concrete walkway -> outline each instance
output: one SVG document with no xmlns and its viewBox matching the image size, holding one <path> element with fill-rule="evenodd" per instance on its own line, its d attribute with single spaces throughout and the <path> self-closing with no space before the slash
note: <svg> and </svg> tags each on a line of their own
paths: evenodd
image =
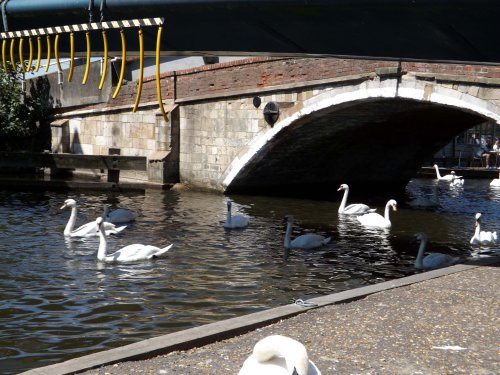
<svg viewBox="0 0 500 375">
<path fill-rule="evenodd" d="M 482 259 L 464 264 L 309 300 L 317 307 L 304 307 L 293 304 L 148 340 L 58 364 L 29 371 L 24 374 L 64 374 L 83 372 L 88 375 L 161 374 L 204 375 L 235 375 L 257 341 L 270 334 L 287 335 L 300 341 L 307 347 L 310 359 L 320 368 L 323 374 L 500 374 L 500 306 L 499 301 L 500 257 Z"/>
</svg>

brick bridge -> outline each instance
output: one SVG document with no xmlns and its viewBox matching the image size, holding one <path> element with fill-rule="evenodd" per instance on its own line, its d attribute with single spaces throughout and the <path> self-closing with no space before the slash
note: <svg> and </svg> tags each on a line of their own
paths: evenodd
<svg viewBox="0 0 500 375">
<path fill-rule="evenodd" d="M 240 192 L 301 195 L 333 194 L 340 182 L 372 190 L 400 191 L 416 173 L 421 165 L 459 133 L 484 121 L 500 121 L 500 66 L 488 66 L 322 58 L 272 58 L 254 57 L 243 60 L 162 74 L 161 86 L 170 120 L 167 124 L 157 110 L 154 78 L 146 79 L 139 110 L 132 114 L 136 84 L 125 86 L 116 100 L 110 99 L 112 81 L 96 98 L 95 94 L 78 97 L 78 106 L 62 96 L 71 88 L 51 87 L 51 100 L 62 104 L 59 119 L 53 123 L 53 146 L 55 150 L 89 154 L 107 154 L 109 148 L 121 148 L 121 155 L 148 156 L 149 171 L 132 173 L 126 177 L 163 183 L 179 181 L 200 188 L 235 193 Z M 267 123 L 264 111 L 272 101 L 280 111 L 275 122 Z"/>
</svg>

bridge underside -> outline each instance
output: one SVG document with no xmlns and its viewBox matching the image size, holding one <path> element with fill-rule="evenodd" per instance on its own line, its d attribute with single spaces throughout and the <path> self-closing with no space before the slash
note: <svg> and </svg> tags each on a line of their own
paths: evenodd
<svg viewBox="0 0 500 375">
<path fill-rule="evenodd" d="M 500 49 L 494 43 L 500 39 L 498 23 L 500 16 L 500 2 L 488 0 L 444 0 L 422 1 L 398 0 L 350 0 L 255 0 L 251 1 L 183 0 L 9 0 L 6 4 L 3 20 L 9 31 L 27 30 L 36 28 L 88 23 L 92 14 L 94 23 L 101 19 L 100 8 L 104 4 L 104 21 L 159 17 L 165 18 L 165 30 L 161 49 L 163 55 L 202 54 L 231 55 L 306 55 L 390 59 L 449 61 L 479 63 L 500 63 Z M 125 29 L 128 55 L 138 54 L 137 30 Z M 155 52 L 156 28 L 145 27 L 145 51 L 150 54 Z M 111 55 L 120 55 L 121 44 L 118 30 L 108 33 Z M 98 56 L 103 50 L 100 32 L 94 31 L 92 41 L 93 56 Z M 85 37 L 77 35 L 75 39 L 76 56 L 83 56 L 86 50 Z M 67 56 L 69 48 L 68 37 L 61 38 L 59 49 L 62 56 Z M 93 12 L 88 12 L 89 4 L 93 5 Z"/>
<path fill-rule="evenodd" d="M 341 106 L 318 112 L 285 128 L 258 153 L 240 172 L 227 189 L 228 193 L 244 193 L 320 197 L 331 198 L 341 183 L 349 183 L 354 194 L 373 196 L 381 192 L 385 198 L 389 192 L 396 196 L 402 193 L 409 180 L 414 177 L 425 161 L 431 159 L 434 153 L 447 144 L 453 136 L 485 120 L 478 115 L 429 103 L 398 99 L 391 100 L 383 99 Z"/>
</svg>

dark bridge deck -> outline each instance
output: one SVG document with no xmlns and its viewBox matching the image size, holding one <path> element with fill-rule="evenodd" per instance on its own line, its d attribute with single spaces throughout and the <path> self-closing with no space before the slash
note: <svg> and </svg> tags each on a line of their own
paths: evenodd
<svg viewBox="0 0 500 375">
<path fill-rule="evenodd" d="M 394 59 L 493 63 L 500 63 L 500 49 L 494 47 L 494 41 L 500 40 L 498 21 L 500 17 L 500 2 L 485 0 L 443 0 L 423 1 L 401 0 L 310 0 L 255 0 L 251 1 L 189 0 L 105 0 L 104 21 L 154 17 L 164 17 L 165 31 L 162 46 L 162 54 L 179 55 L 183 54 L 266 55 L 308 55 Z M 92 12 L 94 22 L 100 19 L 99 9 L 104 0 L 92 0 L 93 11 L 89 12 L 89 0 L 12 0 L 6 3 L 6 21 L 9 31 L 87 23 Z M 137 30 L 126 30 L 127 49 L 130 55 L 138 50 Z M 156 31 L 152 28 L 145 28 L 145 48 L 152 54 L 155 50 Z M 122 49 L 117 31 L 108 33 L 110 49 L 116 52 Z M 84 35 L 77 35 L 75 39 L 77 53 L 83 54 L 86 48 Z M 97 32 L 92 42 L 93 54 L 102 51 L 102 43 Z M 68 52 L 69 44 L 66 37 L 61 39 L 60 52 Z"/>
</svg>

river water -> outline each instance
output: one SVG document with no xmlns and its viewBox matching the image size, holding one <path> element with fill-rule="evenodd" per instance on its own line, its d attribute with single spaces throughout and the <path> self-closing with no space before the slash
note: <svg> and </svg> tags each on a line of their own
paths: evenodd
<svg viewBox="0 0 500 375">
<path fill-rule="evenodd" d="M 423 231 L 429 235 L 429 249 L 464 257 L 482 255 L 468 244 L 474 230 L 474 213 L 483 212 L 483 229 L 500 231 L 500 188 L 490 188 L 488 180 L 468 180 L 463 188 L 451 188 L 447 182 L 430 179 L 414 179 L 407 186 L 407 198 L 423 196 L 438 200 L 439 206 L 430 210 L 415 209 L 400 201 L 398 211 L 391 213 L 392 228 L 388 230 L 368 230 L 351 218 L 342 218 L 336 213 L 343 194 L 334 191 L 330 201 L 244 196 L 227 196 L 199 192 L 147 190 L 143 193 L 89 192 L 22 192 L 0 191 L 0 373 L 8 374 L 43 366 L 152 337 L 313 297 L 355 288 L 416 273 L 413 264 L 419 244 L 410 242 L 414 234 Z M 131 243 L 145 243 L 160 246 L 175 244 L 165 259 L 131 264 L 101 264 L 96 259 L 98 238 L 66 239 L 62 232 L 71 212 L 59 208 L 68 196 L 78 201 L 78 224 L 93 220 L 100 215 L 101 203 L 137 210 L 141 216 L 123 232 L 108 239 L 108 246 L 113 250 Z M 310 231 L 333 237 L 329 246 L 313 251 L 295 250 L 284 260 L 283 244 L 284 232 L 283 217 L 290 214 L 295 217 L 293 236 Z M 223 230 L 227 199 L 233 200 L 233 212 L 248 215 L 252 223 L 245 230 Z M 385 199 L 369 203 L 383 213 Z"/>
</svg>

